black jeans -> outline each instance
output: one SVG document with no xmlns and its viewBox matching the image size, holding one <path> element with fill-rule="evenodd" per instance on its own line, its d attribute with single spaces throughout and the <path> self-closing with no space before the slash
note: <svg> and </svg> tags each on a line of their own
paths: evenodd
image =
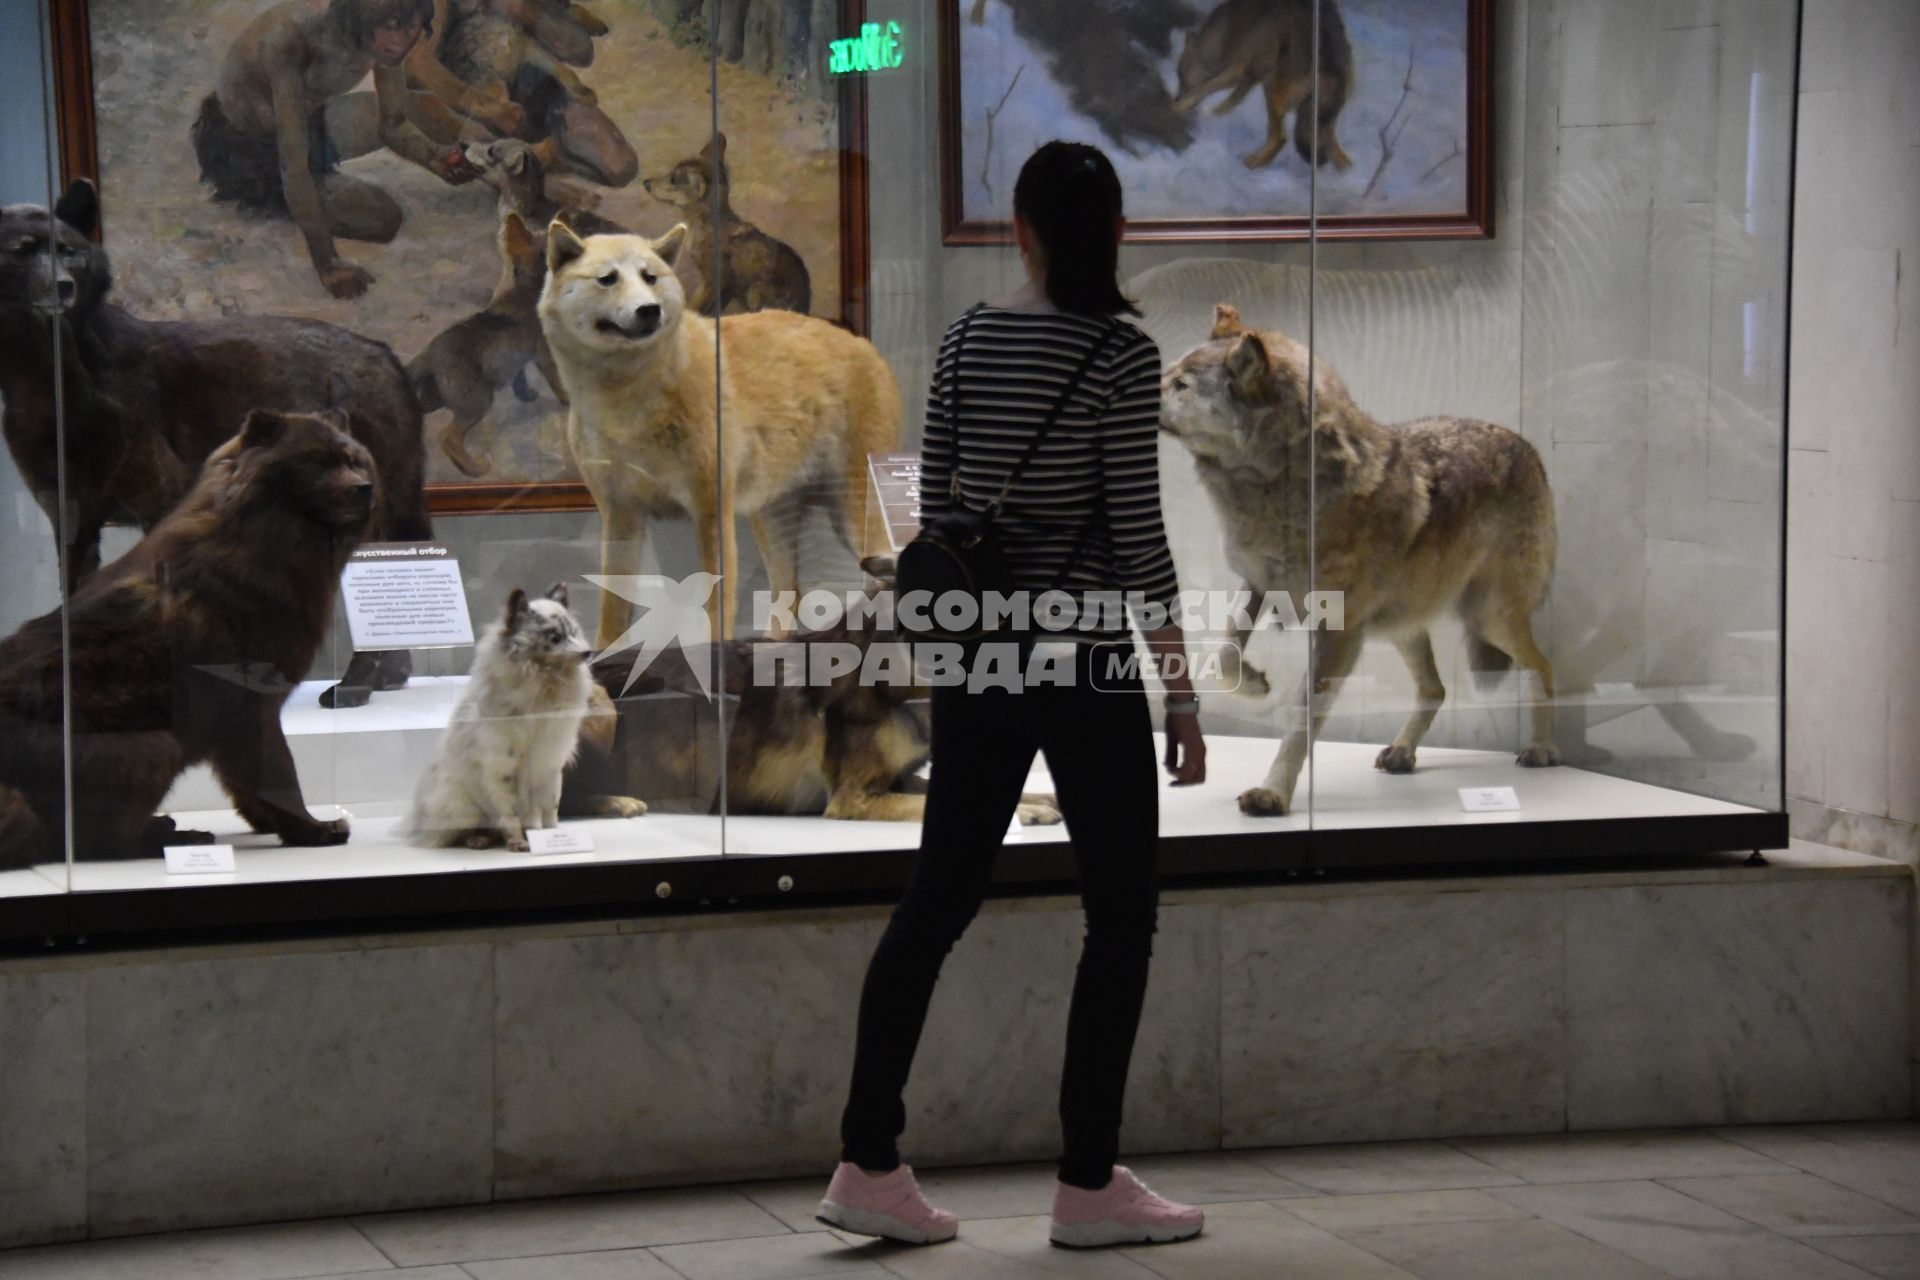
<svg viewBox="0 0 1920 1280">
<path fill-rule="evenodd" d="M 1073 686 L 1038 686 L 1021 691 L 935 687 L 932 714 L 932 769 L 921 843 L 907 890 L 874 954 L 863 986 L 850 1096 L 842 1121 L 843 1159 L 877 1172 L 899 1165 L 896 1143 L 906 1124 L 902 1095 L 943 960 L 977 913 L 1036 750 L 1044 753 L 1075 854 L 1087 928 L 1071 1001 L 1060 1100 L 1064 1147 L 1059 1176 L 1067 1183 L 1097 1190 L 1109 1181 L 1117 1150 L 1126 1077 L 1144 998 L 1157 911 L 1158 771 L 1147 704 L 1137 679 L 1091 686 L 1089 668 L 1120 646 L 1083 645 Z"/>
</svg>

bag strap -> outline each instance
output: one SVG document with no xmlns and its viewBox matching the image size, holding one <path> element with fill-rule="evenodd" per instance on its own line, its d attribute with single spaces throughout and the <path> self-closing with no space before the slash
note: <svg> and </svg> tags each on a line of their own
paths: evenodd
<svg viewBox="0 0 1920 1280">
<path fill-rule="evenodd" d="M 1105 350 L 1110 339 L 1123 328 L 1110 318 L 1108 325 L 1096 338 L 1009 473 L 999 492 L 988 504 L 985 515 L 997 517 L 1014 485 L 1066 408 L 1072 396 Z M 981 306 L 977 304 L 964 315 L 961 332 L 955 346 L 949 396 L 950 416 L 954 426 L 956 445 L 956 462 L 950 480 L 949 495 L 958 499 L 960 469 L 958 444 L 961 425 L 961 416 L 959 367 L 967 335 Z"/>
</svg>

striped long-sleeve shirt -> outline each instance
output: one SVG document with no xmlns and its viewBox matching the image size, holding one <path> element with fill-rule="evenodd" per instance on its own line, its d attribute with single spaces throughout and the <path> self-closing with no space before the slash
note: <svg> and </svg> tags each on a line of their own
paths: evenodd
<svg viewBox="0 0 1920 1280">
<path fill-rule="evenodd" d="M 1036 594 L 1060 588 L 1086 601 L 1085 593 L 1136 594 L 1170 609 L 1179 586 L 1162 522 L 1158 462 L 1161 357 L 1154 341 L 1131 324 L 1065 313 L 1012 310 L 988 305 L 957 321 L 948 330 L 932 375 L 922 452 L 921 513 L 928 524 L 951 508 L 950 481 L 958 475 L 959 501 L 978 511 L 989 504 L 1095 345 L 1105 343 L 1011 490 L 995 525 L 1017 587 Z M 1080 625 L 1067 634 L 1109 638 L 1127 624 L 1110 607 L 1098 621 L 1117 625 Z"/>
</svg>

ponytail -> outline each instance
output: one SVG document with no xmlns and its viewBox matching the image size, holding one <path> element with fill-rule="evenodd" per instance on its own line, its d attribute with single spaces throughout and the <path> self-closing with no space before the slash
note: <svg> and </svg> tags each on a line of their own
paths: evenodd
<svg viewBox="0 0 1920 1280">
<path fill-rule="evenodd" d="M 1015 184 L 1014 209 L 1036 233 L 1045 261 L 1045 291 L 1054 305 L 1064 312 L 1105 315 L 1139 312 L 1118 286 L 1118 245 L 1113 226 L 1122 215 L 1122 190 L 1110 160 L 1098 149 L 1086 144 L 1052 141 L 1039 148 L 1024 165 Z"/>
</svg>

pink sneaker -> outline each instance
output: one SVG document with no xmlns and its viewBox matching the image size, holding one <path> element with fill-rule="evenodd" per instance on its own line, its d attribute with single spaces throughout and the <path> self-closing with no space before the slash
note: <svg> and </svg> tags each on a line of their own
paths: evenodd
<svg viewBox="0 0 1920 1280">
<path fill-rule="evenodd" d="M 874 1236 L 911 1244 L 933 1244 L 953 1239 L 957 1233 L 957 1217 L 933 1206 L 925 1199 L 910 1168 L 905 1163 L 886 1175 L 871 1175 L 850 1162 L 839 1163 L 816 1215 L 819 1221 L 856 1234 Z"/>
<path fill-rule="evenodd" d="M 1200 1234 L 1205 1218 L 1200 1208 L 1174 1203 L 1152 1192 L 1125 1167 L 1115 1166 L 1110 1183 L 1099 1191 L 1090 1191 L 1063 1183 L 1057 1184 L 1051 1227 L 1051 1243 L 1064 1247 L 1089 1248 L 1124 1244 L 1163 1243 L 1185 1240 Z"/>
</svg>

